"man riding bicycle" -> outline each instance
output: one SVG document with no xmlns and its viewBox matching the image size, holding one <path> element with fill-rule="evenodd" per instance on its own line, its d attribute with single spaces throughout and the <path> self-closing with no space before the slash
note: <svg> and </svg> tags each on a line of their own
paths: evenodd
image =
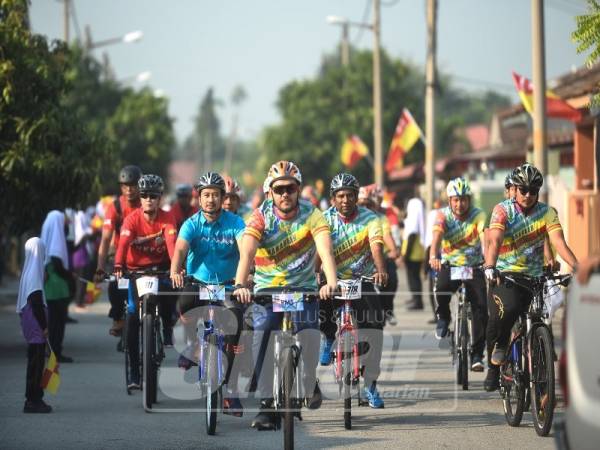
<svg viewBox="0 0 600 450">
<path fill-rule="evenodd" d="M 191 185 L 187 184 L 180 184 L 176 186 L 176 200 L 169 211 L 178 229 L 179 230 L 186 219 L 198 212 L 198 208 L 192 205 L 192 199 L 193 189 Z"/>
<path fill-rule="evenodd" d="M 185 221 L 179 233 L 171 266 L 171 279 L 175 288 L 182 288 L 184 284 L 183 274 L 186 273 L 205 284 L 225 285 L 226 289 L 231 289 L 239 259 L 238 241 L 241 237 L 245 227 L 243 220 L 238 216 L 222 208 L 223 200 L 226 190 L 226 183 L 218 173 L 209 172 L 201 176 L 195 187 L 199 194 L 200 212 Z M 227 396 L 223 400 L 223 413 L 238 416 L 242 416 L 242 406 L 237 393 L 237 374 L 231 375 L 235 353 L 239 353 L 238 344 L 242 322 L 241 308 L 228 306 L 225 312 L 218 317 L 227 323 L 221 324 L 230 332 L 225 338 L 225 351 L 228 362 L 224 383 L 227 387 Z M 191 287 L 179 298 L 179 311 L 186 326 L 195 329 L 196 322 L 187 311 L 204 306 L 208 303 L 198 298 L 198 287 Z M 181 270 L 187 257 L 187 271 Z"/>
<path fill-rule="evenodd" d="M 519 315 L 528 309 L 532 297 L 528 290 L 509 281 L 499 279 L 500 272 L 506 272 L 515 276 L 524 275 L 531 277 L 542 276 L 544 268 L 544 242 L 546 235 L 562 259 L 573 268 L 578 264 L 576 258 L 566 243 L 556 211 L 548 205 L 538 201 L 539 191 L 543 184 L 543 176 L 537 168 L 527 163 L 516 168 L 512 175 L 512 182 L 516 188 L 514 199 L 508 199 L 495 206 L 491 217 L 490 226 L 488 251 L 485 256 L 485 277 L 490 282 L 489 309 L 490 315 L 486 334 L 487 340 L 489 369 L 484 384 L 486 391 L 492 391 L 499 388 L 499 367 L 505 360 L 512 327 Z"/>
<path fill-rule="evenodd" d="M 299 199 L 302 177 L 297 165 L 288 161 L 279 161 L 271 166 L 269 172 L 270 198 L 252 213 L 243 236 L 240 251 L 240 261 L 236 275 L 236 295 L 242 302 L 249 303 L 252 295 L 246 284 L 251 267 L 255 264 L 254 291 L 255 297 L 285 290 L 313 293 L 318 289 L 314 271 L 317 252 L 321 259 L 327 282 L 319 291 L 320 298 L 331 298 L 336 289 L 337 279 L 329 228 L 321 212 L 309 202 Z M 253 307 L 254 337 L 253 350 L 256 360 L 255 369 L 258 376 L 258 389 L 261 395 L 260 410 L 251 425 L 259 430 L 271 430 L 276 427 L 277 412 L 273 410 L 272 385 L 273 350 L 268 348 L 270 333 L 278 329 L 282 319 L 281 315 L 273 312 L 272 305 L 268 304 L 263 307 L 255 303 Z M 316 302 L 304 302 L 304 310 L 292 313 L 295 331 L 299 334 L 302 348 L 301 352 L 304 364 L 304 391 L 309 396 L 305 403 L 310 409 L 318 408 L 323 400 L 316 379 L 316 370 L 320 337 L 318 313 L 319 307 Z"/>
<path fill-rule="evenodd" d="M 461 284 L 461 280 L 451 280 L 451 267 L 466 267 L 477 268 L 483 264 L 482 240 L 486 216 L 484 212 L 471 204 L 471 191 L 469 183 L 464 178 L 460 177 L 449 181 L 447 188 L 448 206 L 439 211 L 432 228 L 433 234 L 429 258 L 430 267 L 438 273 L 435 282 L 436 299 L 438 304 L 437 311 L 436 339 L 441 339 L 447 335 L 451 317 L 449 305 L 452 293 L 456 292 Z M 483 353 L 485 346 L 485 332 L 487 321 L 486 286 L 483 273 L 479 270 L 474 270 L 472 279 L 464 281 L 467 299 L 471 304 L 473 316 L 473 342 L 471 371 L 482 372 L 484 368 Z"/>
<path fill-rule="evenodd" d="M 381 226 L 378 216 L 368 208 L 356 206 L 360 185 L 353 175 L 346 173 L 340 173 L 333 178 L 330 187 L 330 192 L 333 206 L 323 213 L 329 225 L 337 271 L 338 279 L 343 280 L 359 279 L 363 276 L 373 276 L 375 285 L 385 286 L 388 280 L 383 249 L 383 239 Z M 379 296 L 374 291 L 373 284 L 364 285 L 368 294 L 353 304 L 359 329 L 371 329 L 376 331 L 367 338 L 368 349 L 363 357 L 365 388 L 365 394 L 372 408 L 384 408 L 384 403 L 376 387 L 376 382 L 380 372 L 383 337 L 384 318 Z M 335 305 L 338 301 L 321 302 L 321 330 L 325 336 L 321 350 L 321 365 L 328 365 L 331 361 L 331 349 L 336 335 Z"/>
<path fill-rule="evenodd" d="M 118 279 L 122 277 L 125 267 L 131 271 L 144 269 L 169 270 L 170 260 L 174 252 L 177 230 L 170 214 L 159 208 L 164 186 L 162 179 L 156 175 L 143 175 L 138 182 L 141 201 L 141 207 L 129 215 L 124 221 L 115 260 L 114 270 Z M 132 281 L 129 286 L 130 295 L 127 311 L 127 340 L 129 351 L 131 374 L 129 382 L 129 388 L 140 388 L 139 359 L 139 320 L 137 312 L 139 301 L 136 284 Z M 172 302 L 170 297 L 160 297 L 159 302 L 159 310 L 163 323 L 163 332 L 165 345 L 172 345 Z M 160 285 L 160 291 L 170 290 L 170 286 Z"/>
</svg>

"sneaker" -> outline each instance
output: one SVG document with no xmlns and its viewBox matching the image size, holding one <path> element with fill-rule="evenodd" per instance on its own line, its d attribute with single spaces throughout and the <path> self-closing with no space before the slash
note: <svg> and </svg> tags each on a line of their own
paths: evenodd
<svg viewBox="0 0 600 450">
<path fill-rule="evenodd" d="M 305 404 L 308 409 L 319 409 L 322 403 L 322 394 L 319 385 L 319 381 L 317 380 L 316 379 L 314 391 L 312 397 L 308 398 L 308 396 L 305 400 Z"/>
<path fill-rule="evenodd" d="M 389 325 L 394 326 L 395 326 L 399 323 L 398 322 L 393 312 L 390 311 L 388 315 L 387 321 Z"/>
<path fill-rule="evenodd" d="M 483 372 L 484 368 L 483 359 L 481 355 L 473 355 L 472 357 L 472 361 L 471 370 L 475 372 Z"/>
<path fill-rule="evenodd" d="M 113 320 L 113 324 L 111 328 L 109 330 L 109 334 L 113 336 L 118 337 L 122 335 L 122 331 L 125 325 L 125 321 L 123 319 L 119 320 Z"/>
<path fill-rule="evenodd" d="M 334 341 L 329 339 L 321 339 L 320 354 L 320 364 L 323 366 L 327 366 L 331 364 L 332 358 L 332 354 L 331 352 Z"/>
<path fill-rule="evenodd" d="M 166 328 L 164 329 L 163 330 L 163 344 L 165 348 L 173 348 L 173 329 L 171 328 Z"/>
<path fill-rule="evenodd" d="M 239 398 L 235 397 L 229 398 L 223 398 L 223 414 L 230 415 L 236 417 L 243 417 L 243 407 L 241 402 Z"/>
<path fill-rule="evenodd" d="M 379 409 L 384 408 L 384 402 L 382 398 L 381 398 L 377 389 L 375 383 L 373 383 L 370 388 L 365 388 L 364 391 L 365 396 L 367 399 L 370 407 L 375 409 Z"/>
<path fill-rule="evenodd" d="M 445 319 L 441 318 L 440 317 L 437 321 L 436 329 L 435 331 L 435 335 L 436 339 L 441 340 L 441 339 L 446 337 L 448 333 L 448 329 L 449 321 Z"/>
<path fill-rule="evenodd" d="M 252 428 L 256 428 L 258 431 L 271 430 L 275 430 L 277 425 L 278 414 L 273 408 L 273 399 L 262 399 L 260 403 L 259 412 L 252 421 L 251 426 Z"/>
<path fill-rule="evenodd" d="M 24 405 L 23 412 L 26 413 L 48 413 L 52 412 L 52 407 L 44 402 L 42 399 L 38 401 L 26 401 Z"/>
<path fill-rule="evenodd" d="M 140 377 L 139 374 L 131 374 L 130 380 L 128 384 L 128 389 L 133 390 L 137 389 L 141 389 L 140 381 Z"/>
<path fill-rule="evenodd" d="M 494 365 L 499 366 L 503 364 L 504 364 L 506 357 L 506 348 L 503 346 L 496 343 L 493 350 L 491 357 L 491 363 Z"/>
<path fill-rule="evenodd" d="M 493 392 L 499 389 L 500 383 L 499 384 L 500 371 L 498 366 L 489 366 L 486 377 L 484 381 L 484 390 L 488 392 Z"/>
</svg>

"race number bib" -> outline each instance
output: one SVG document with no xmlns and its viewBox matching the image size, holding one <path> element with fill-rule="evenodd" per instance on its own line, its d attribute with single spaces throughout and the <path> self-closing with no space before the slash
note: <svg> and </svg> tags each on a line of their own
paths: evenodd
<svg viewBox="0 0 600 450">
<path fill-rule="evenodd" d="M 199 300 L 208 300 L 212 301 L 225 302 L 225 286 L 221 285 L 208 285 L 206 286 L 201 286 L 199 290 Z"/>
<path fill-rule="evenodd" d="M 129 287 L 129 282 L 130 280 L 126 278 L 120 278 L 118 281 L 118 289 L 123 290 L 128 289 Z"/>
<path fill-rule="evenodd" d="M 274 294 L 272 302 L 273 308 L 273 312 L 296 312 L 304 310 L 303 295 L 302 293 L 283 293 L 281 294 Z"/>
<path fill-rule="evenodd" d="M 149 294 L 158 295 L 158 289 L 159 283 L 157 277 L 144 276 L 136 279 L 136 284 L 138 292 L 138 296 L 143 296 Z"/>
<path fill-rule="evenodd" d="M 341 292 L 340 295 L 335 297 L 336 299 L 347 300 L 357 300 L 361 299 L 362 295 L 362 282 L 359 278 L 358 280 L 339 280 L 338 283 Z"/>
<path fill-rule="evenodd" d="M 451 267 L 450 270 L 451 271 L 450 276 L 451 280 L 469 280 L 473 279 L 473 268 L 471 267 Z"/>
</svg>

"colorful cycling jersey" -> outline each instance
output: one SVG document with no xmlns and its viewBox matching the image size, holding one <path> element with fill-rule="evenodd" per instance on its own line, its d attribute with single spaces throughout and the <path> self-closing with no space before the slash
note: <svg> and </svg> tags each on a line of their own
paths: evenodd
<svg viewBox="0 0 600 450">
<path fill-rule="evenodd" d="M 170 259 L 173 255 L 177 233 L 176 228 L 169 213 L 159 210 L 154 221 L 150 222 L 145 219 L 142 209 L 138 208 L 125 219 L 121 229 L 120 241 L 115 258 L 115 266 L 122 266 L 126 263 L 127 269 L 137 269 L 154 266 L 168 267 Z"/>
<path fill-rule="evenodd" d="M 119 240 L 120 228 L 125 218 L 141 206 L 139 198 L 136 203 L 131 207 L 125 198 L 122 194 L 118 199 L 120 206 L 121 214 L 118 213 L 115 205 L 115 201 L 111 201 L 106 210 L 103 225 L 103 230 L 108 230 L 112 232 L 116 231 L 113 238 L 113 244 L 115 249 L 118 248 Z"/>
<path fill-rule="evenodd" d="M 171 207 L 169 211 L 172 217 L 173 221 L 176 225 L 177 229 L 180 229 L 185 220 L 191 217 L 198 212 L 198 207 L 190 206 L 188 210 L 184 211 L 180 203 L 177 200 Z"/>
<path fill-rule="evenodd" d="M 504 230 L 504 238 L 500 249 L 496 266 L 501 271 L 525 273 L 531 276 L 539 276 L 543 275 L 544 253 L 544 242 L 546 235 L 554 232 L 563 231 L 555 210 L 547 205 L 538 201 L 526 215 L 516 201 L 509 199 L 495 206 L 490 223 L 490 229 Z"/>
<path fill-rule="evenodd" d="M 353 216 L 346 218 L 340 215 L 334 206 L 324 212 L 324 216 L 329 225 L 333 246 L 334 255 L 337 268 L 337 276 L 341 279 L 354 279 L 364 276 L 370 276 L 376 271 L 370 246 L 372 244 L 383 244 L 381 224 L 377 215 L 368 209 L 359 206 Z"/>
<path fill-rule="evenodd" d="M 255 259 L 255 292 L 268 288 L 287 286 L 300 289 L 316 290 L 315 264 L 316 252 L 314 237 L 321 233 L 329 233 L 329 227 L 323 216 L 322 212 L 307 201 L 300 199 L 297 214 L 289 220 L 284 219 L 274 207 L 272 200 L 267 200 L 257 209 L 253 212 L 247 223 L 245 234 L 250 235 L 259 240 L 259 245 Z"/>
<path fill-rule="evenodd" d="M 465 219 L 461 220 L 456 217 L 449 206 L 439 210 L 436 216 L 432 229 L 433 231 L 442 233 L 441 249 L 442 255 L 442 262 L 454 266 L 467 266 L 474 267 L 483 264 L 483 255 L 481 242 L 481 237 L 484 230 L 486 219 L 486 215 L 481 209 L 474 207 L 470 208 Z"/>
<path fill-rule="evenodd" d="M 179 233 L 178 239 L 182 239 L 189 243 L 190 248 L 187 259 L 187 273 L 199 280 L 208 283 L 220 283 L 234 279 L 239 261 L 240 256 L 237 242 L 241 237 L 245 228 L 244 221 L 238 216 L 230 212 L 223 210 L 216 221 L 209 222 L 201 211 L 184 222 Z"/>
</svg>

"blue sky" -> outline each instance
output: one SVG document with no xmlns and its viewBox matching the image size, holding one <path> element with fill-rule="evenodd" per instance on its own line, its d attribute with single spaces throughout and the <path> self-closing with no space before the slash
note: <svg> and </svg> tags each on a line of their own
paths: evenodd
<svg viewBox="0 0 600 450">
<path fill-rule="evenodd" d="M 216 96 L 224 101 L 219 111 L 224 132 L 229 128 L 232 112 L 228 104 L 233 87 L 241 83 L 249 94 L 241 113 L 242 137 L 257 136 L 263 127 L 280 120 L 275 105 L 278 90 L 290 80 L 313 77 L 324 53 L 333 51 L 339 43 L 341 28 L 326 23 L 325 17 L 332 14 L 362 21 L 368 0 L 74 0 L 79 26 L 90 25 L 95 41 L 122 35 L 131 30 L 143 30 L 144 36 L 139 43 L 114 45 L 94 50 L 98 58 L 107 53 L 119 79 L 126 79 L 144 71 L 150 71 L 152 76 L 146 84 L 163 91 L 170 100 L 170 110 L 178 139 L 183 140 L 191 131 L 199 103 L 207 88 L 214 87 Z M 473 91 L 494 87 L 516 100 L 510 74 L 512 70 L 531 77 L 531 17 L 529 0 L 439 0 L 438 62 L 441 70 L 456 77 L 456 84 Z M 382 44 L 390 54 L 423 66 L 426 53 L 425 0 L 382 0 Z M 546 0 L 546 63 L 548 80 L 583 64 L 584 56 L 576 54 L 570 35 L 575 26 L 575 15 L 586 12 L 585 0 Z M 32 0 L 30 12 L 32 29 L 53 39 L 63 37 L 63 4 L 56 0 Z M 351 30 L 351 42 L 361 48 L 371 48 L 372 33 Z M 76 36 L 75 25 L 71 24 L 71 36 Z"/>
</svg>

